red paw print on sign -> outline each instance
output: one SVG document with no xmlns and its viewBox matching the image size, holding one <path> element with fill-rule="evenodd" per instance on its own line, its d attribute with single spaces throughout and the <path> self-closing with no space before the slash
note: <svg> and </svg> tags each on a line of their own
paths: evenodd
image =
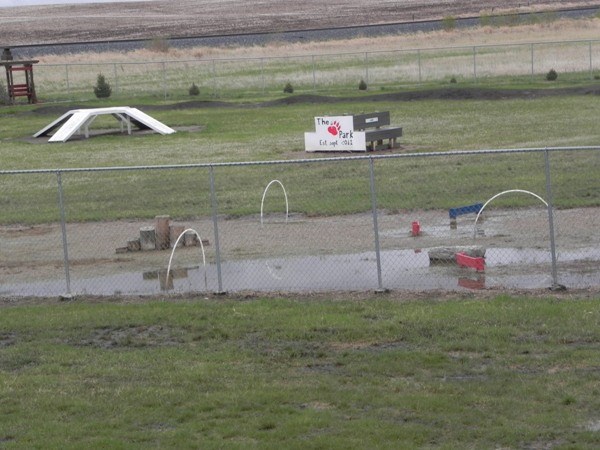
<svg viewBox="0 0 600 450">
<path fill-rule="evenodd" d="M 335 136 L 339 135 L 338 134 L 341 130 L 341 126 L 338 121 L 334 121 L 332 125 L 327 128 L 327 130 L 331 135 Z"/>
</svg>

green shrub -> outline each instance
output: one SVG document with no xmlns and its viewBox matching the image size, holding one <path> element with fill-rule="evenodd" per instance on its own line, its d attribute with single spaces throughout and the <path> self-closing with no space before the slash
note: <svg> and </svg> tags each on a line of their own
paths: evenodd
<svg viewBox="0 0 600 450">
<path fill-rule="evenodd" d="M 557 73 L 554 69 L 550 69 L 546 75 L 546 80 L 549 81 L 554 81 L 558 78 L 558 74 Z"/>
<path fill-rule="evenodd" d="M 168 40 L 164 38 L 160 37 L 156 37 L 149 41 L 146 46 L 149 51 L 160 53 L 168 53 L 170 48 Z"/>
<path fill-rule="evenodd" d="M 492 19 L 490 15 L 488 14 L 481 14 L 480 18 L 479 19 L 479 25 L 482 27 L 491 26 L 492 24 Z"/>
<path fill-rule="evenodd" d="M 518 26 L 520 23 L 520 17 L 518 13 L 508 13 L 505 17 L 505 22 L 507 26 L 512 26 L 510 27 Z"/>
<path fill-rule="evenodd" d="M 520 17 L 518 13 L 514 12 L 507 12 L 509 13 L 499 14 L 494 16 L 493 21 L 495 26 L 502 27 L 509 27 L 516 26 L 520 24 Z"/>
<path fill-rule="evenodd" d="M 189 89 L 189 91 L 188 91 L 190 96 L 198 96 L 200 92 L 198 86 L 193 83 L 192 84 Z"/>
<path fill-rule="evenodd" d="M 454 84 L 458 82 L 457 81 L 456 76 L 455 78 L 454 76 L 450 78 L 450 83 Z"/>
<path fill-rule="evenodd" d="M 455 29 L 456 27 L 456 19 L 452 16 L 447 16 L 442 19 L 442 27 L 444 31 L 451 31 Z"/>
<path fill-rule="evenodd" d="M 99 74 L 97 78 L 97 82 L 93 89 L 94 93 L 97 98 L 108 98 L 111 96 L 112 90 L 109 83 L 105 79 L 104 75 Z"/>
<path fill-rule="evenodd" d="M 561 17 L 554 11 L 548 11 L 540 13 L 541 21 L 545 23 L 550 23 L 558 21 Z"/>
<path fill-rule="evenodd" d="M 547 24 L 555 22 L 560 19 L 556 12 L 550 11 L 546 12 L 540 12 L 528 14 L 520 18 L 519 24 Z"/>
<path fill-rule="evenodd" d="M 365 79 L 361 79 L 359 83 L 358 88 L 360 90 L 367 90 L 367 83 L 363 80 Z"/>
<path fill-rule="evenodd" d="M 284 93 L 288 93 L 290 94 L 294 92 L 294 89 L 291 83 L 289 81 L 285 86 L 283 90 Z"/>
</svg>

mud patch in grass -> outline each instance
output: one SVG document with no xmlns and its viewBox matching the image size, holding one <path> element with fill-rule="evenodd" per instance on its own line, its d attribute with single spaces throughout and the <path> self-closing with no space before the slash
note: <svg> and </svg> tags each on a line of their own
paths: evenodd
<svg viewBox="0 0 600 450">
<path fill-rule="evenodd" d="M 183 338 L 174 330 L 169 327 L 157 325 L 148 326 L 108 327 L 99 328 L 94 330 L 88 338 L 81 341 L 77 344 L 84 346 L 90 346 L 107 349 L 118 348 L 134 348 L 151 347 L 172 346 L 179 345 L 184 342 Z"/>
<path fill-rule="evenodd" d="M 11 332 L 8 332 L 4 333 L 0 333 L 0 348 L 2 348 L 14 345 L 16 342 L 16 334 Z"/>
<path fill-rule="evenodd" d="M 20 353 L 16 351 L 9 351 L 0 353 L 0 371 L 12 372 L 16 372 L 35 366 L 39 363 L 39 358 L 35 355 L 28 352 Z"/>
</svg>

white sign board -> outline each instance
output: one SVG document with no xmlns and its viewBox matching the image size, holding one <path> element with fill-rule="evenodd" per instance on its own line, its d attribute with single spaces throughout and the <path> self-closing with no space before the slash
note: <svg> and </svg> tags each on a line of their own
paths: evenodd
<svg viewBox="0 0 600 450">
<path fill-rule="evenodd" d="M 366 151 L 365 133 L 354 131 L 353 126 L 353 116 L 323 116 L 321 117 L 315 117 L 315 132 L 309 132 L 305 133 L 305 150 L 308 152 L 323 151 Z"/>
</svg>

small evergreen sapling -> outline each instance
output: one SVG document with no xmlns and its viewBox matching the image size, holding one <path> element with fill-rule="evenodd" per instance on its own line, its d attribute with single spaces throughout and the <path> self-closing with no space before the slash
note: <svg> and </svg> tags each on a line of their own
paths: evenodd
<svg viewBox="0 0 600 450">
<path fill-rule="evenodd" d="M 554 81 L 558 78 L 558 74 L 557 73 L 554 69 L 550 69 L 550 70 L 546 75 L 546 80 L 549 81 Z"/>
<path fill-rule="evenodd" d="M 198 96 L 200 92 L 200 91 L 197 85 L 196 86 L 193 82 L 189 89 L 189 91 L 188 91 L 190 96 Z"/>
<path fill-rule="evenodd" d="M 94 86 L 94 93 L 97 98 L 109 98 L 112 92 L 110 85 L 102 74 L 98 74 L 96 86 Z"/>
</svg>

